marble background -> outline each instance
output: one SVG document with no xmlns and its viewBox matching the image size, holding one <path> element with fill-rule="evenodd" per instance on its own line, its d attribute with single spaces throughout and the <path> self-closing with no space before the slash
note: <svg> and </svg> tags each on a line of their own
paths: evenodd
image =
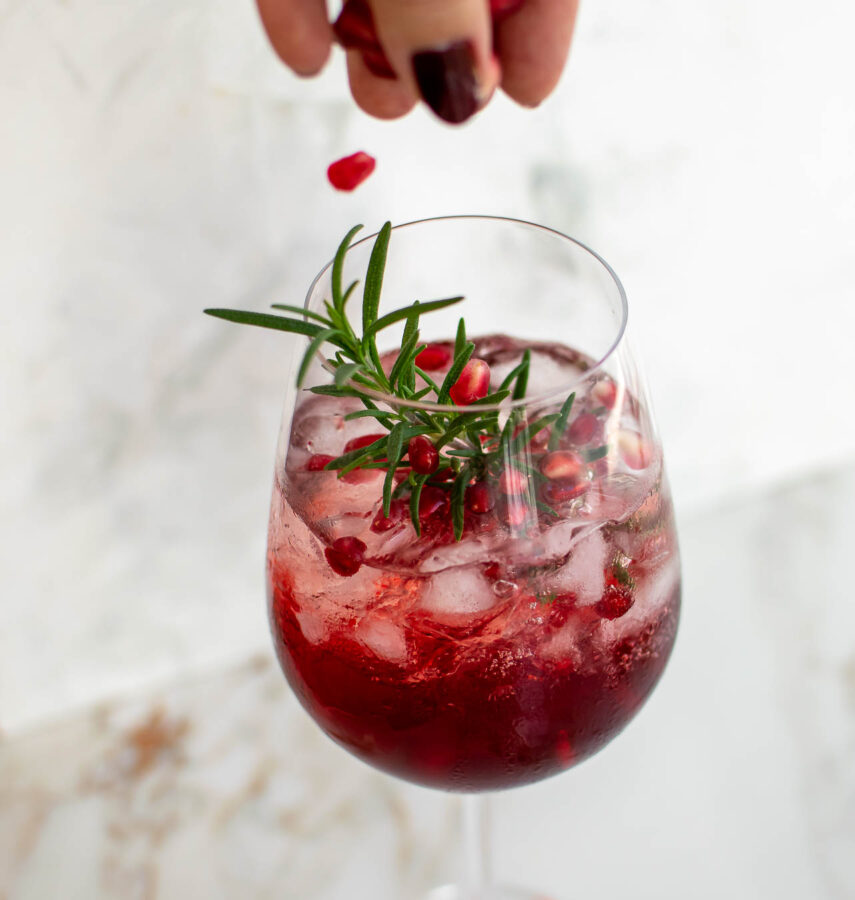
<svg viewBox="0 0 855 900">
<path fill-rule="evenodd" d="M 686 549 L 686 619 L 673 666 L 645 714 L 621 741 L 573 775 L 497 800 L 499 858 L 514 875 L 560 895 L 778 898 L 855 896 L 855 636 L 848 571 L 855 522 L 851 275 L 855 254 L 855 135 L 850 44 L 855 12 L 842 4 L 763 0 L 586 4 L 570 64 L 555 96 L 532 112 L 499 99 L 470 126 L 453 131 L 419 111 L 399 123 L 374 123 L 349 103 L 338 58 L 319 81 L 298 82 L 272 60 L 249 0 L 0 0 L 0 897 L 404 897 L 454 869 L 456 803 L 386 782 L 326 744 L 293 706 L 270 663 L 261 571 L 273 450 L 291 346 L 279 336 L 227 328 L 200 315 L 202 306 L 297 302 L 345 229 L 460 211 L 525 217 L 571 233 L 604 254 L 624 280 L 664 435 Z M 359 148 L 378 156 L 378 172 L 354 195 L 335 194 L 323 179 L 326 162 Z"/>
</svg>

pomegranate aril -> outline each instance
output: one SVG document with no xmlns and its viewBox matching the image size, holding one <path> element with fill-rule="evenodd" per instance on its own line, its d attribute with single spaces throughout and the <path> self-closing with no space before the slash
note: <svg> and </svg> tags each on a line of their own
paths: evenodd
<svg viewBox="0 0 855 900">
<path fill-rule="evenodd" d="M 547 447 L 551 431 L 548 426 L 541 429 L 529 438 L 528 447 L 535 452 L 542 452 Z M 513 437 L 517 437 L 525 428 L 525 425 L 518 425 L 514 431 Z"/>
<path fill-rule="evenodd" d="M 595 610 L 600 616 L 611 620 L 619 618 L 627 613 L 634 603 L 634 597 L 630 588 L 625 585 L 617 584 L 612 582 L 607 584 L 601 597 L 594 606 Z"/>
<path fill-rule="evenodd" d="M 409 441 L 407 453 L 412 470 L 420 474 L 429 474 L 435 472 L 439 464 L 439 454 L 433 443 L 425 435 L 416 435 Z"/>
<path fill-rule="evenodd" d="M 486 578 L 492 581 L 498 580 L 502 573 L 501 565 L 497 562 L 489 562 L 483 568 L 483 573 Z"/>
<path fill-rule="evenodd" d="M 448 496 L 446 492 L 440 488 L 427 485 L 422 490 L 419 499 L 419 504 L 418 513 L 420 519 L 429 517 L 441 510 L 448 504 Z"/>
<path fill-rule="evenodd" d="M 379 48 L 379 44 L 371 10 L 367 0 L 346 0 L 338 17 L 332 25 L 332 29 L 340 45 L 347 49 L 367 49 Z"/>
<path fill-rule="evenodd" d="M 382 507 L 378 512 L 374 518 L 370 527 L 371 531 L 375 533 L 382 533 L 391 529 L 401 522 L 404 521 L 407 515 L 407 505 L 402 499 L 393 499 L 390 506 L 389 517 L 385 516 Z"/>
<path fill-rule="evenodd" d="M 314 472 L 325 470 L 326 465 L 334 459 L 334 456 L 323 454 L 313 454 L 308 460 L 306 464 L 306 470 Z"/>
<path fill-rule="evenodd" d="M 357 449 L 361 449 L 388 436 L 382 433 L 373 433 L 350 439 L 345 445 L 344 450 L 345 453 L 350 452 Z"/>
<path fill-rule="evenodd" d="M 652 454 L 648 444 L 641 435 L 634 431 L 624 430 L 618 433 L 616 441 L 621 457 L 628 467 L 637 470 L 646 468 L 650 461 Z"/>
<path fill-rule="evenodd" d="M 366 549 L 365 543 L 354 537 L 343 537 L 335 540 L 331 547 L 327 547 L 324 552 L 330 566 L 337 574 L 347 577 L 354 575 L 360 569 L 363 562 Z"/>
<path fill-rule="evenodd" d="M 475 535 L 492 533 L 497 527 L 496 517 L 482 514 L 475 514 L 468 510 L 465 510 L 464 519 L 464 533 L 468 535 Z"/>
<path fill-rule="evenodd" d="M 585 467 L 581 457 L 571 451 L 563 451 L 559 450 L 547 454 L 543 459 L 540 465 L 540 472 L 551 481 L 571 481 L 576 482 L 583 478 L 585 473 Z"/>
<path fill-rule="evenodd" d="M 340 476 L 340 480 L 350 484 L 362 484 L 367 483 L 382 475 L 382 471 L 377 468 L 365 468 L 358 467 L 349 472 Z M 346 443 L 344 447 L 344 452 L 346 453 L 363 448 L 379 440 L 387 437 L 387 435 L 380 433 L 373 433 L 353 438 Z"/>
<path fill-rule="evenodd" d="M 532 436 L 529 442 L 529 447 L 536 452 L 545 450 L 548 444 L 551 434 L 551 429 L 547 427 L 541 429 Z"/>
<path fill-rule="evenodd" d="M 392 80 L 397 79 L 397 75 L 379 45 L 377 48 L 363 48 L 361 52 L 362 59 L 367 69 L 374 75 L 381 78 Z"/>
<path fill-rule="evenodd" d="M 467 487 L 465 493 L 465 505 L 466 509 L 473 513 L 482 514 L 489 512 L 494 508 L 495 502 L 488 485 L 483 482 L 478 482 Z"/>
<path fill-rule="evenodd" d="M 608 378 L 604 378 L 596 382 L 591 390 L 591 397 L 596 404 L 603 406 L 610 411 L 614 407 L 617 397 L 617 387 L 614 381 Z"/>
<path fill-rule="evenodd" d="M 340 476 L 340 481 L 352 485 L 359 485 L 369 483 L 383 476 L 383 471 L 378 468 L 356 468 Z"/>
<path fill-rule="evenodd" d="M 376 165 L 376 160 L 367 153 L 360 151 L 351 155 L 338 160 L 329 165 L 327 172 L 328 179 L 331 185 L 338 190 L 345 191 L 352 191 L 370 176 Z"/>
<path fill-rule="evenodd" d="M 567 430 L 566 435 L 569 441 L 573 444 L 579 446 L 584 446 L 602 437 L 602 423 L 596 416 L 591 413 L 582 413 L 575 419 L 571 423 Z"/>
<path fill-rule="evenodd" d="M 490 366 L 483 360 L 475 358 L 467 362 L 457 380 L 450 390 L 449 395 L 454 404 L 458 406 L 466 406 L 486 396 L 489 390 L 490 376 Z"/>
<path fill-rule="evenodd" d="M 577 602 L 577 597 L 575 593 L 571 592 L 563 592 L 554 595 L 549 602 L 549 614 L 547 620 L 548 625 L 553 628 L 560 628 L 564 626 L 569 618 Z"/>
<path fill-rule="evenodd" d="M 528 483 L 528 477 L 524 474 L 515 469 L 508 467 L 503 470 L 499 479 L 499 488 L 502 493 L 509 495 L 519 495 L 526 491 Z"/>
<path fill-rule="evenodd" d="M 452 357 L 452 351 L 448 346 L 441 344 L 428 344 L 415 358 L 415 364 L 425 371 L 434 371 L 445 367 L 450 364 Z"/>
<path fill-rule="evenodd" d="M 510 15 L 518 10 L 523 4 L 525 0 L 490 0 L 490 11 L 492 19 L 495 21 Z"/>
</svg>

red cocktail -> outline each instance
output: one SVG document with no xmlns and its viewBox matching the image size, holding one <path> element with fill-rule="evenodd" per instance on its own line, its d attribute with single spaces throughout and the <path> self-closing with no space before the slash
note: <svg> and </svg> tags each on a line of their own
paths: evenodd
<svg viewBox="0 0 855 900">
<path fill-rule="evenodd" d="M 446 790 L 477 793 L 542 780 L 589 757 L 619 733 L 646 700 L 663 672 L 675 639 L 680 607 L 679 555 L 662 454 L 643 384 L 625 336 L 627 302 L 615 274 L 595 253 L 558 233 L 522 222 L 484 217 L 456 217 L 418 222 L 395 229 L 395 250 L 386 258 L 392 227 L 351 247 L 352 231 L 311 287 L 305 307 L 278 306 L 287 316 L 225 310 L 211 311 L 222 318 L 303 334 L 310 340 L 297 373 L 298 390 L 286 403 L 276 465 L 267 560 L 270 617 L 278 660 L 302 704 L 330 737 L 364 761 L 404 779 Z M 467 890 L 443 889 L 442 898 L 531 898 L 532 894 L 488 888 L 481 864 L 473 862 Z M 478 833 L 470 801 L 468 834 Z"/>
<path fill-rule="evenodd" d="M 544 508 L 528 508 L 530 491 L 490 478 L 468 497 L 462 538 L 454 541 L 448 496 L 439 480 L 433 505 L 422 505 L 419 537 L 400 500 L 383 516 L 381 469 L 357 469 L 343 479 L 321 467 L 377 428 L 375 421 L 343 418 L 360 407 L 358 400 L 308 396 L 296 409 L 285 466 L 277 472 L 270 528 L 268 562 L 271 620 L 278 657 L 300 701 L 330 736 L 360 758 L 397 776 L 447 790 L 489 790 L 544 778 L 593 754 L 620 731 L 640 707 L 661 675 L 676 634 L 680 589 L 674 524 L 658 445 L 642 438 L 644 413 L 628 394 L 617 407 L 614 382 L 597 375 L 579 382 L 572 411 L 557 450 L 548 452 L 549 428 L 524 449 L 525 462 L 542 475 L 533 489 Z M 539 371 L 572 382 L 589 363 L 564 347 L 531 344 L 529 391 L 537 393 Z M 476 340 L 475 355 L 489 364 L 494 388 L 521 359 L 525 345 L 507 338 Z M 583 457 L 593 446 L 609 448 L 606 455 L 588 463 Z M 347 546 L 359 548 L 356 572 L 348 570 Z M 513 511 L 524 506 L 524 518 L 516 523 Z M 340 563 L 333 547 L 345 547 Z"/>
</svg>

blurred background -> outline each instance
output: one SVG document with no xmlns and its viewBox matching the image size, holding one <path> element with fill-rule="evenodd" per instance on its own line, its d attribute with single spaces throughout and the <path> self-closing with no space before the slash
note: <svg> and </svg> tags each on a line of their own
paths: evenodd
<svg viewBox="0 0 855 900">
<path fill-rule="evenodd" d="M 274 448 L 292 347 L 284 336 L 225 326 L 201 315 L 202 307 L 297 303 L 348 227 L 473 211 L 529 219 L 571 234 L 601 253 L 620 274 L 629 296 L 631 330 L 650 379 L 683 535 L 685 581 L 683 630 L 669 672 L 639 721 L 596 759 L 562 778 L 495 799 L 496 861 L 501 874 L 565 897 L 855 898 L 855 616 L 850 573 L 855 527 L 855 379 L 851 362 L 855 315 L 855 128 L 851 7 L 821 0 L 807 8 L 790 0 L 654 1 L 582 5 L 569 67 L 553 97 L 532 112 L 498 97 L 476 121 L 454 130 L 420 109 L 401 121 L 381 124 L 358 112 L 349 97 L 340 53 L 319 80 L 299 81 L 274 60 L 250 0 L 0 0 L 0 897 L 172 897 L 407 898 L 456 872 L 456 800 L 394 783 L 360 765 L 323 739 L 291 698 L 272 662 L 264 610 L 263 557 Z M 377 171 L 354 195 L 335 193 L 325 180 L 326 164 L 358 149 L 377 156 Z"/>
</svg>

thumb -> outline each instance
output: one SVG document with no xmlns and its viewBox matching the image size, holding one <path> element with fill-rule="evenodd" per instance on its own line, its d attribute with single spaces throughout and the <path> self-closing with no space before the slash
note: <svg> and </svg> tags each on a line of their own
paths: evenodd
<svg viewBox="0 0 855 900">
<path fill-rule="evenodd" d="M 392 66 L 400 77 L 441 118 L 450 123 L 462 123 L 486 103 L 499 81 L 499 67 L 492 53 L 492 34 L 488 0 L 371 0 L 379 39 Z"/>
</svg>

